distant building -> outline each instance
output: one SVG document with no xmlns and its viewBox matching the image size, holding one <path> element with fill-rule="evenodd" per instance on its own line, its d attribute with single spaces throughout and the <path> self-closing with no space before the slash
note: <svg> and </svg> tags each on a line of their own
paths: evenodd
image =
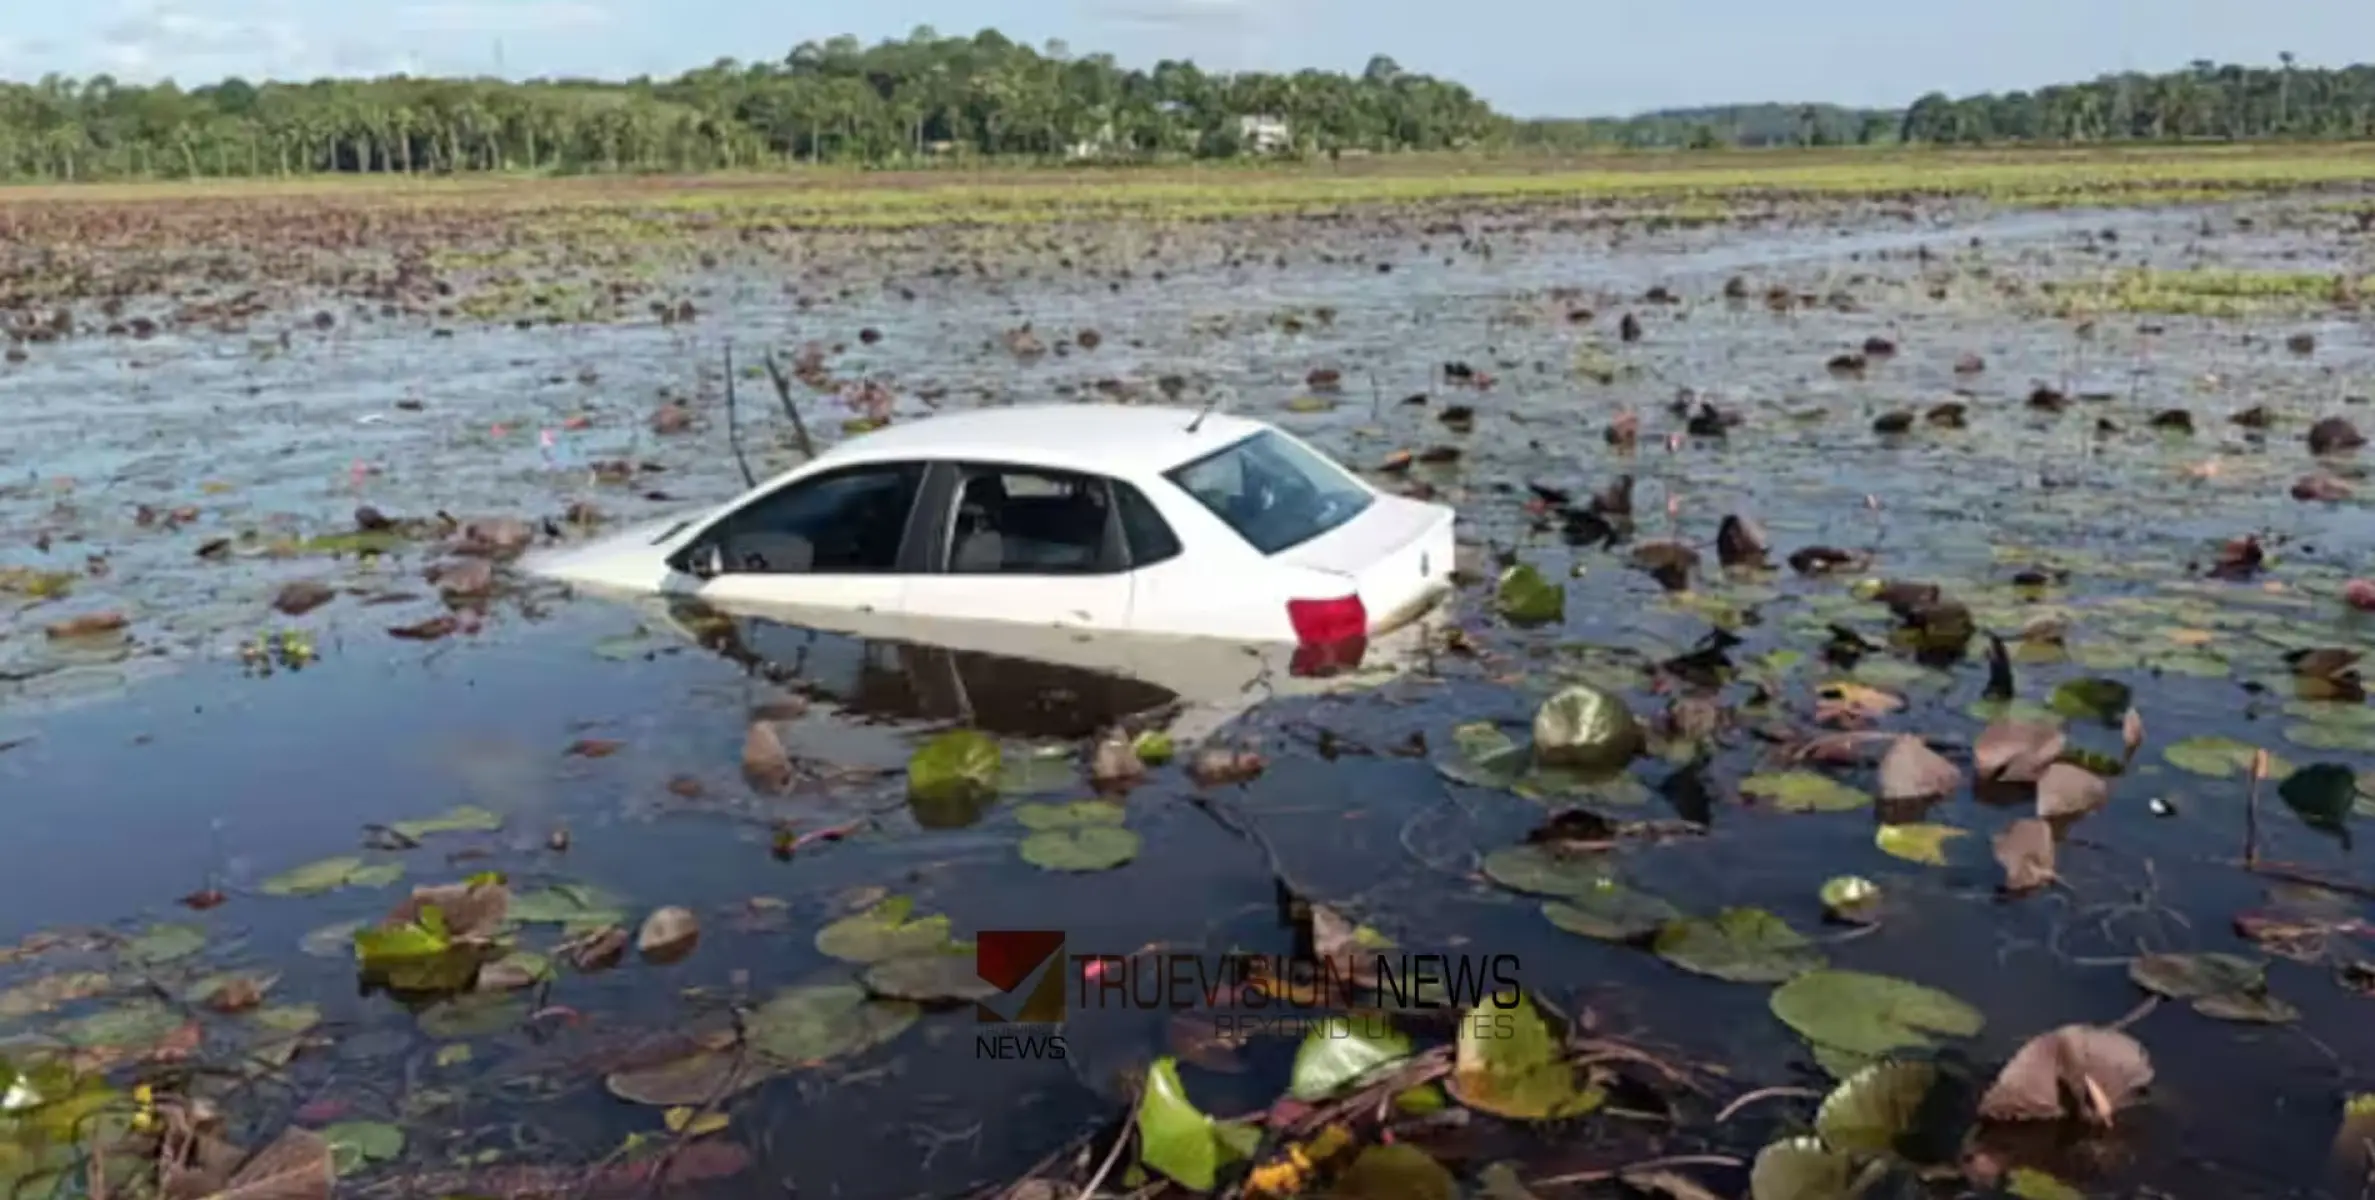
<svg viewBox="0 0 2375 1200">
<path fill-rule="evenodd" d="M 1074 143 L 1069 149 L 1069 157 L 1075 160 L 1084 160 L 1102 157 L 1111 153 L 1116 148 L 1117 138 L 1115 128 L 1111 122 L 1106 122 L 1093 136 Z"/>
<path fill-rule="evenodd" d="M 1290 149 L 1292 145 L 1291 129 L 1283 118 L 1270 115 L 1243 115 L 1238 118 L 1238 136 L 1240 144 L 1248 151 L 1259 153 L 1274 153 Z"/>
</svg>

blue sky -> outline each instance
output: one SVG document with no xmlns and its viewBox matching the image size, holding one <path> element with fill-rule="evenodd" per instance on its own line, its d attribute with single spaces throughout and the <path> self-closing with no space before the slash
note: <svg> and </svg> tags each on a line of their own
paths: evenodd
<svg viewBox="0 0 2375 1200">
<path fill-rule="evenodd" d="M 1076 52 L 1108 50 L 1130 65 L 1183 56 L 1215 69 L 1358 68 L 1373 51 L 1391 55 L 1406 67 L 1459 79 L 1514 115 L 1597 115 L 1687 104 L 1766 99 L 1897 106 L 1932 88 L 1956 94 L 2088 77 L 2110 69 L 2168 69 L 2197 57 L 2269 63 L 2287 49 L 2308 66 L 2375 58 L 2375 0 L 1371 0 L 871 0 L 159 0 L 0 0 L 0 77 L 107 72 L 128 80 L 289 77 L 389 72 L 613 75 L 668 74 L 724 56 L 776 59 L 801 40 L 851 32 L 870 42 L 927 23 L 946 35 L 992 26 L 1032 44 L 1059 37 Z"/>
</svg>

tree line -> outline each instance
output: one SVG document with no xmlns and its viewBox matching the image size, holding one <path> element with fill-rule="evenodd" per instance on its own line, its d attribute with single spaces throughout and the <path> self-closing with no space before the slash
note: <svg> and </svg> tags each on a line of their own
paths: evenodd
<svg viewBox="0 0 2375 1200">
<path fill-rule="evenodd" d="M 2274 68 L 2195 62 L 2175 72 L 2111 74 L 2090 82 L 1954 98 L 1933 92 L 1900 111 L 1803 104 L 1754 104 L 1655 112 L 1627 118 L 1515 121 L 1463 87 L 1373 56 L 1362 72 L 1207 72 L 1184 60 L 1126 69 L 1105 54 L 1075 55 L 1059 41 L 1034 48 L 989 30 L 964 38 L 924 29 L 868 47 L 851 36 L 801 44 L 778 62 L 719 61 L 666 80 L 388 78 L 136 86 L 103 76 L 0 84 L 0 179 L 17 181 L 372 173 L 708 171 L 800 162 L 892 166 L 989 159 L 1156 161 L 1266 154 L 1304 156 L 1505 147 L 1546 150 L 1912 143 L 2080 143 L 2148 140 L 2375 137 L 2375 67 L 2299 68 L 2289 53 Z"/>
<path fill-rule="evenodd" d="M 1074 55 L 1059 41 L 1035 49 L 989 29 L 967 38 L 921 29 L 867 48 L 851 36 L 801 44 L 780 62 L 719 61 L 668 80 L 327 79 L 301 83 L 225 81 L 184 91 L 170 81 L 142 88 L 103 76 L 0 85 L 0 177 L 56 179 L 307 174 L 328 172 L 701 171 L 797 162 L 893 165 L 959 158 L 1139 159 L 1451 149 L 1505 140 L 1509 121 L 1465 88 L 1373 57 L 1358 77 L 1330 71 L 1209 73 L 1186 61 L 1125 70 L 1106 54 Z"/>
</svg>

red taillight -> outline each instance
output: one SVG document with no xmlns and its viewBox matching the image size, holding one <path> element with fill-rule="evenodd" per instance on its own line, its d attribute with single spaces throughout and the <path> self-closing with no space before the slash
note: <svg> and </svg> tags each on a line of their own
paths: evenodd
<svg viewBox="0 0 2375 1200">
<path fill-rule="evenodd" d="M 1357 594 L 1337 598 L 1290 600 L 1287 605 L 1290 622 L 1299 644 L 1290 664 L 1290 673 L 1299 676 L 1327 675 L 1357 667 L 1366 653 L 1368 618 L 1365 606 Z"/>
<path fill-rule="evenodd" d="M 1366 609 L 1359 596 L 1355 594 L 1331 599 L 1300 599 L 1288 601 L 1287 608 L 1290 622 L 1300 645 L 1324 645 L 1366 636 L 1368 625 Z"/>
</svg>

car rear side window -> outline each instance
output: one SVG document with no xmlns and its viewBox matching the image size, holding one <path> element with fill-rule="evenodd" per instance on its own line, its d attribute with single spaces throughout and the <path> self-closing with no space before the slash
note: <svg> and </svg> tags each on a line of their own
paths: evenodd
<svg viewBox="0 0 2375 1200">
<path fill-rule="evenodd" d="M 1183 550 L 1171 528 L 1151 502 L 1134 486 L 1118 479 L 1110 483 L 1115 496 L 1132 567 L 1146 567 L 1175 557 Z"/>
<path fill-rule="evenodd" d="M 1371 506 L 1375 495 L 1334 464 L 1276 431 L 1263 431 L 1164 474 L 1264 555 L 1275 555 L 1340 527 Z"/>
</svg>

